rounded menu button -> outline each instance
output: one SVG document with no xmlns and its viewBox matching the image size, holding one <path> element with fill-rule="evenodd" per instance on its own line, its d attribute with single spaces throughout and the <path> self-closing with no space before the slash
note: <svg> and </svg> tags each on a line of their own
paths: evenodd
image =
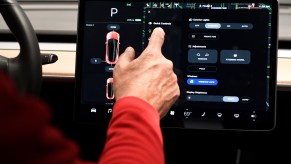
<svg viewBox="0 0 291 164">
<path fill-rule="evenodd" d="M 223 96 L 223 101 L 226 102 L 238 102 L 239 100 L 240 99 L 236 96 Z"/>
</svg>

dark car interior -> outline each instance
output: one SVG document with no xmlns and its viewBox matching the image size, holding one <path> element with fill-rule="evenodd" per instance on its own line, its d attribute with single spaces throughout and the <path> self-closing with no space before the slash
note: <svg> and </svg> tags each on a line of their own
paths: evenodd
<svg viewBox="0 0 291 164">
<path fill-rule="evenodd" d="M 110 119 L 114 97 L 112 90 L 112 72 L 118 57 L 128 45 L 135 47 L 138 54 L 142 52 L 153 29 L 162 26 L 167 34 L 163 50 L 164 55 L 173 61 L 175 70 L 178 76 L 181 95 L 178 101 L 161 121 L 161 127 L 163 135 L 166 163 L 208 164 L 212 163 L 235 164 L 288 163 L 291 124 L 289 119 L 291 102 L 291 0 L 274 0 L 232 1 L 210 1 L 206 3 L 201 0 L 192 1 L 167 1 L 133 2 L 121 1 L 77 0 L 5 0 L 0 2 L 0 69 L 6 71 L 16 83 L 20 92 L 37 95 L 49 106 L 54 116 L 52 124 L 59 128 L 65 135 L 78 143 L 80 147 L 82 159 L 97 161 L 102 151 L 106 138 L 107 125 Z"/>
</svg>

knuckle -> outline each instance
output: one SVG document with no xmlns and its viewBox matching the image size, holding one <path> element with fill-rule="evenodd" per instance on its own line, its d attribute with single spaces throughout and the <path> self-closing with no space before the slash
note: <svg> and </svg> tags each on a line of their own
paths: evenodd
<svg viewBox="0 0 291 164">
<path fill-rule="evenodd" d="M 175 82 L 179 81 L 178 80 L 178 79 L 177 75 L 173 72 L 173 77 Z"/>
<path fill-rule="evenodd" d="M 170 60 L 166 59 L 164 63 L 165 63 L 166 68 L 170 70 L 173 70 L 173 62 Z"/>
<path fill-rule="evenodd" d="M 146 57 L 150 57 L 155 55 L 155 53 L 150 49 L 146 48 L 143 53 L 144 53 L 145 58 Z"/>
<path fill-rule="evenodd" d="M 120 68 L 120 64 L 117 62 L 115 66 L 114 65 L 113 73 L 117 72 Z"/>
<path fill-rule="evenodd" d="M 177 91 L 176 96 L 179 97 L 180 95 L 180 91 L 179 87 L 177 87 Z"/>
<path fill-rule="evenodd" d="M 165 58 L 160 59 L 160 63 L 159 61 L 160 65 L 162 65 L 164 68 L 168 69 L 173 67 L 173 63 L 169 60 Z"/>
</svg>

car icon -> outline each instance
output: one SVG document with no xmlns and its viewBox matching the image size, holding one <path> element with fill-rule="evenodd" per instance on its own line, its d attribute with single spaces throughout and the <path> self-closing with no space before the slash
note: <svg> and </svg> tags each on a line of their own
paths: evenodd
<svg viewBox="0 0 291 164">
<path fill-rule="evenodd" d="M 110 100 L 114 99 L 113 86 L 113 78 L 108 78 L 106 84 L 106 98 Z"/>
<path fill-rule="evenodd" d="M 105 41 L 106 46 L 105 59 L 106 63 L 111 64 L 115 64 L 117 62 L 119 55 L 119 51 L 120 37 L 119 33 L 118 33 L 114 31 L 110 31 L 106 36 L 106 43 Z"/>
<path fill-rule="evenodd" d="M 96 113 L 97 111 L 97 109 L 95 108 L 91 108 L 91 113 Z"/>
</svg>

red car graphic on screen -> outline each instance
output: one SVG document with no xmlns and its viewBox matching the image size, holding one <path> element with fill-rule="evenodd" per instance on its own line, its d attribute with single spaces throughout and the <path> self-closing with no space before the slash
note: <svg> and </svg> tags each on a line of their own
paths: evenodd
<svg viewBox="0 0 291 164">
<path fill-rule="evenodd" d="M 108 33 L 107 32 L 106 39 L 106 43 L 105 41 L 106 46 L 106 50 L 105 59 L 108 64 L 115 64 L 117 62 L 119 55 L 119 51 L 120 37 L 119 33 L 115 32 L 116 31 L 112 31 Z"/>
<path fill-rule="evenodd" d="M 113 86 L 113 78 L 108 78 L 106 84 L 106 98 L 110 100 L 114 99 Z"/>
</svg>

